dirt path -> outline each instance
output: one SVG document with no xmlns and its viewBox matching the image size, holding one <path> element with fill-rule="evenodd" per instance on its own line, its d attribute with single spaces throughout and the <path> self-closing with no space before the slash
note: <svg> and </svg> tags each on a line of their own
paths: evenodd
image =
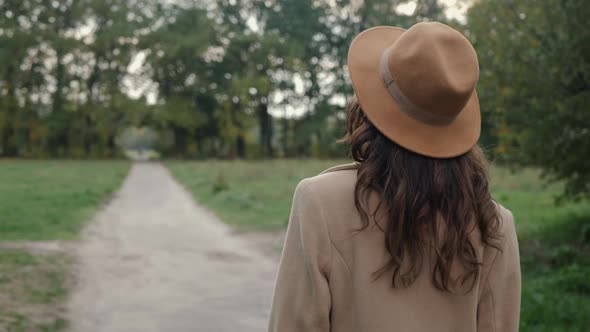
<svg viewBox="0 0 590 332">
<path fill-rule="evenodd" d="M 82 241 L 76 252 L 79 263 L 78 279 L 67 307 L 73 332 L 152 332 L 173 332 L 196 331 L 211 332 L 240 331 L 265 331 L 277 260 L 261 254 L 248 240 L 236 236 L 211 213 L 195 204 L 190 196 L 171 176 L 163 166 L 153 163 L 139 163 L 134 165 L 119 194 L 84 232 Z"/>
</svg>

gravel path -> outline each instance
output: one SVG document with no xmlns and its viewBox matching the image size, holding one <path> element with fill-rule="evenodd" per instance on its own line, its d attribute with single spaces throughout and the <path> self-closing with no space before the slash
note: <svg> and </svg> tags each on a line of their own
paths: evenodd
<svg viewBox="0 0 590 332">
<path fill-rule="evenodd" d="M 77 332 L 164 332 L 202 331 L 206 332 L 265 331 L 277 260 L 261 254 L 250 241 L 235 235 L 212 214 L 194 203 L 191 196 L 175 181 L 164 167 L 155 163 L 139 163 L 134 165 L 122 188 L 114 199 L 84 231 L 81 243 L 75 250 L 79 262 L 76 282 L 68 306 L 68 313 L 72 331 Z"/>
</svg>

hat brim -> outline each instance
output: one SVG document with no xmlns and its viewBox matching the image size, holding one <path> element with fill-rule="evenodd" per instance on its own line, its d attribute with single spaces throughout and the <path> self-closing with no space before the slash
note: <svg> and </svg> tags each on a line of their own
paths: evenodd
<svg viewBox="0 0 590 332">
<path fill-rule="evenodd" d="M 394 98 L 390 95 L 383 82 L 380 72 L 380 60 L 383 52 L 395 42 L 406 30 L 394 27 L 382 26 L 366 30 L 357 36 L 352 42 L 349 50 L 347 63 L 356 96 L 365 114 L 376 128 L 387 137 L 401 146 L 418 154 L 436 158 L 449 158 L 461 155 L 469 151 L 478 141 L 481 129 L 481 117 L 477 93 L 473 93 L 465 107 L 453 122 L 444 126 L 431 125 L 418 121 L 402 111 Z"/>
</svg>

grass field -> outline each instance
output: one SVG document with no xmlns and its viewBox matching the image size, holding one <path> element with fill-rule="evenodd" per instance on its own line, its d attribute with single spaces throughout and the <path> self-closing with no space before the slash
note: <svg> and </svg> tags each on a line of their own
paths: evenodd
<svg viewBox="0 0 590 332">
<path fill-rule="evenodd" d="M 492 190 L 496 199 L 514 213 L 520 241 L 523 278 L 523 295 L 521 331 L 587 331 L 590 321 L 590 202 L 571 203 L 555 206 L 554 199 L 560 192 L 560 185 L 544 185 L 537 171 L 528 169 L 514 173 L 502 168 L 495 168 L 492 172 Z M 239 229 L 272 231 L 284 228 L 287 222 L 293 191 L 297 183 L 305 177 L 312 176 L 339 162 L 331 161 L 303 160 L 297 161 L 235 162 L 223 161 L 193 162 L 171 162 L 167 164 L 175 176 L 193 193 L 197 200 L 214 210 L 222 219 Z"/>
<path fill-rule="evenodd" d="M 523 277 L 523 297 L 521 331 L 586 331 L 590 323 L 588 312 L 590 305 L 590 202 L 569 203 L 556 206 L 553 200 L 560 190 L 560 185 L 544 185 L 537 171 L 525 170 L 513 173 L 503 168 L 495 168 L 492 173 L 494 197 L 514 213 L 520 240 Z M 130 164 L 125 162 L 4 161 L 0 162 L 0 241 L 31 241 L 76 239 L 83 224 L 120 184 Z M 242 162 L 238 161 L 172 162 L 167 163 L 173 174 L 193 193 L 197 200 L 214 210 L 223 220 L 241 230 L 274 231 L 282 230 L 286 226 L 294 188 L 301 179 L 314 175 L 339 162 L 326 160 L 278 161 Z M 63 302 L 67 289 L 67 271 L 71 262 L 67 256 L 52 254 L 34 255 L 26 252 L 0 250 L 0 331 L 62 331 L 67 325 L 63 318 Z"/>
<path fill-rule="evenodd" d="M 70 258 L 62 255 L 34 255 L 24 252 L 9 252 L 0 252 L 0 331 L 26 332 L 33 331 L 62 331 L 67 325 L 63 317 L 65 312 L 64 303 L 67 285 L 67 271 L 70 265 Z"/>
<path fill-rule="evenodd" d="M 16 161 L 0 161 L 0 242 L 9 241 L 69 240 L 77 237 L 82 226 L 120 184 L 128 169 L 129 163 L 121 162 Z M 72 260 L 65 255 L 50 253 L 34 255 L 28 252 L 11 250 L 0 250 L 0 331 L 28 332 L 35 331 L 62 331 L 67 327 L 63 317 L 64 311 L 63 304 L 66 294 L 68 280 L 67 273 Z"/>
<path fill-rule="evenodd" d="M 0 161 L 0 231 L 0 240 L 38 240 L 71 239 L 77 236 L 83 222 L 91 216 L 112 191 L 118 187 L 130 164 L 123 162 L 28 161 Z"/>
<path fill-rule="evenodd" d="M 166 164 L 173 173 L 189 190 L 193 192 L 197 200 L 214 210 L 224 221 L 242 230 L 280 230 L 287 224 L 289 211 L 294 188 L 301 179 L 318 173 L 334 164 L 334 161 L 318 160 L 295 161 L 275 160 L 273 161 L 256 161 L 250 162 L 238 161 L 170 162 Z"/>
</svg>

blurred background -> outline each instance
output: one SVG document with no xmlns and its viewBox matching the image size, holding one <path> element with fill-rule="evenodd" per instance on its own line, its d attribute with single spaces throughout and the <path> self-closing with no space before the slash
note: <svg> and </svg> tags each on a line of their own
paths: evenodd
<svg viewBox="0 0 590 332">
<path fill-rule="evenodd" d="M 0 319 L 0 331 L 55 331 L 67 328 L 63 304 L 67 299 L 71 263 L 66 251 L 48 254 L 35 243 L 63 243 L 77 238 L 82 226 L 121 183 L 131 164 L 124 159 L 161 160 L 179 182 L 192 192 L 197 200 L 238 230 L 275 234 L 284 229 L 295 184 L 331 165 L 346 161 L 346 147 L 335 142 L 344 134 L 345 104 L 353 96 L 345 63 L 350 40 L 358 33 L 377 24 L 408 28 L 418 21 L 442 21 L 464 33 L 477 49 L 481 69 L 478 90 L 484 120 L 480 144 L 494 162 L 492 170 L 494 196 L 515 213 L 520 238 L 524 281 L 521 331 L 586 331 L 590 323 L 590 47 L 590 2 L 583 0 L 221 0 L 0 0 L 0 241 Z"/>
</svg>

